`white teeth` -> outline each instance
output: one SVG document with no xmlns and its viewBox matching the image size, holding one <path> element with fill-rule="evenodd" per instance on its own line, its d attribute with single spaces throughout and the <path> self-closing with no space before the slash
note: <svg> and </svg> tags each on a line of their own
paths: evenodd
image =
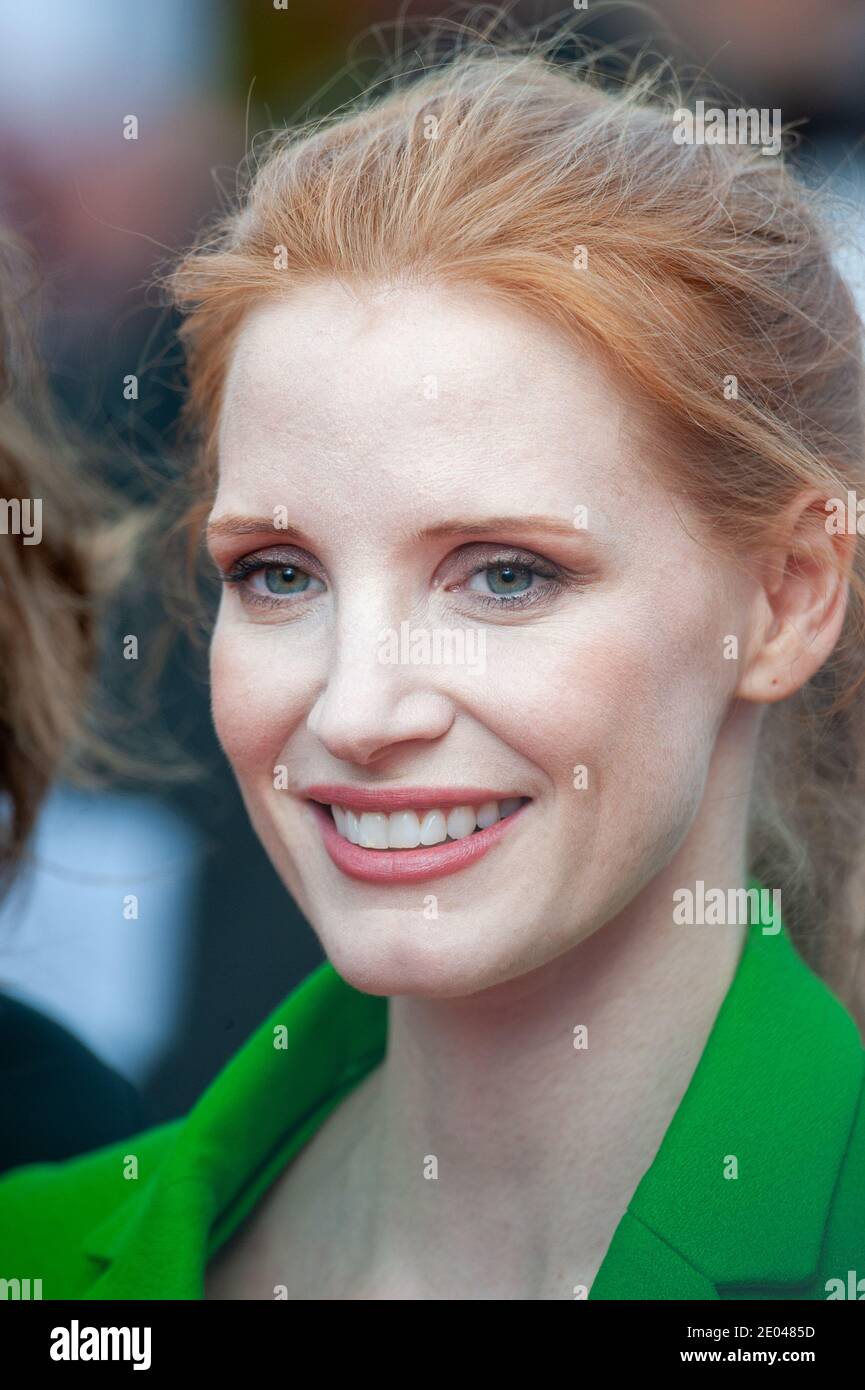
<svg viewBox="0 0 865 1390">
<path fill-rule="evenodd" d="M 447 836 L 447 825 L 443 810 L 431 809 L 424 814 L 420 828 L 420 843 L 425 846 L 429 846 L 446 841 Z"/>
<path fill-rule="evenodd" d="M 475 810 L 470 806 L 458 806 L 451 810 L 447 819 L 447 830 L 451 839 L 459 839 L 470 835 L 475 829 L 477 824 Z"/>
<path fill-rule="evenodd" d="M 374 849 L 385 849 L 389 847 L 388 838 L 388 817 L 383 813 L 376 813 L 364 812 L 359 819 L 359 838 L 358 842 L 362 847 Z"/>
<path fill-rule="evenodd" d="M 421 829 L 417 814 L 412 811 L 403 811 L 389 814 L 388 848 L 408 849 L 418 847 L 421 842 Z"/>
<path fill-rule="evenodd" d="M 429 846 L 470 836 L 475 830 L 488 828 L 515 811 L 522 805 L 524 798 L 513 797 L 497 801 L 487 801 L 476 808 L 467 804 L 454 807 L 447 812 L 439 808 L 400 811 L 388 814 L 381 812 L 363 812 L 359 814 L 350 809 L 336 805 L 331 807 L 337 831 L 351 842 L 367 849 L 413 849 L 420 845 Z"/>
</svg>

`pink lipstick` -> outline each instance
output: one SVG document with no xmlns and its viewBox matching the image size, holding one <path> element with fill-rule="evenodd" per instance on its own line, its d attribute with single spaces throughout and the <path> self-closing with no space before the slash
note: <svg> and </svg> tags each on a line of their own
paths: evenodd
<svg viewBox="0 0 865 1390">
<path fill-rule="evenodd" d="M 406 787 L 391 789 L 362 788 L 339 784 L 316 784 L 303 790 L 321 832 L 326 851 L 334 864 L 349 877 L 371 883 L 408 883 L 448 876 L 474 863 L 499 844 L 522 815 L 530 800 L 519 793 L 472 787 Z M 344 832 L 346 814 L 374 813 L 380 833 L 384 833 L 385 818 L 394 813 L 426 810 L 427 815 L 447 816 L 448 808 L 489 806 L 495 803 L 490 814 L 500 818 L 469 833 L 457 831 L 458 837 L 408 848 L 372 848 L 352 842 L 337 826 L 337 817 Z"/>
</svg>

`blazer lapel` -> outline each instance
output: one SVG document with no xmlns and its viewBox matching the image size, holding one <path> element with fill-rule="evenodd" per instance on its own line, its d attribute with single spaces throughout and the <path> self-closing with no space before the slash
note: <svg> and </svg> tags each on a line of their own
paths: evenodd
<svg viewBox="0 0 865 1390">
<path fill-rule="evenodd" d="M 683 1100 L 613 1237 L 589 1294 L 590 1299 L 719 1299 L 723 1290 L 807 1285 L 816 1272 L 827 1212 L 853 1116 L 863 1065 L 859 1036 L 851 1016 L 800 958 L 783 926 L 768 933 L 758 921 L 748 928 L 742 958 Z M 356 992 L 325 961 L 278 1007 L 228 1064 L 185 1118 L 167 1126 L 158 1169 L 90 1232 L 83 1249 L 100 1268 L 86 1298 L 201 1299 L 205 1261 L 239 1223 L 325 1115 L 386 1052 L 388 999 Z"/>
<path fill-rule="evenodd" d="M 720 1296 L 714 1284 L 692 1263 L 640 1220 L 629 1208 L 619 1223 L 600 1269 L 589 1291 L 589 1301 L 608 1300 L 718 1300 Z"/>
<path fill-rule="evenodd" d="M 799 956 L 784 926 L 767 934 L 757 921 L 748 930 L 739 966 L 687 1090 L 652 1163 L 637 1188 L 590 1291 L 590 1298 L 715 1298 L 758 1290 L 806 1287 L 816 1275 L 829 1205 L 855 1112 L 863 1065 L 859 1034 L 850 1015 Z"/>
<path fill-rule="evenodd" d="M 85 1244 L 85 1252 L 104 1266 L 83 1297 L 90 1299 L 197 1299 L 201 1297 L 205 1251 L 212 1212 L 212 1194 L 206 1182 L 192 1176 L 185 1180 L 170 1180 L 160 1173 L 131 1203 L 94 1228 Z"/>
<path fill-rule="evenodd" d="M 172 1123 L 156 1170 L 141 1188 L 89 1231 L 83 1249 L 101 1268 L 85 1297 L 93 1299 L 201 1299 L 204 1270 L 209 1253 L 237 1226 L 311 1132 L 354 1084 L 385 1054 L 387 1033 L 387 997 L 358 993 L 325 961 L 285 999 L 230 1061 L 182 1121 Z M 141 1143 L 143 1167 L 146 1162 L 146 1142 Z M 130 1139 L 129 1152 L 136 1152 L 136 1140 Z"/>
</svg>

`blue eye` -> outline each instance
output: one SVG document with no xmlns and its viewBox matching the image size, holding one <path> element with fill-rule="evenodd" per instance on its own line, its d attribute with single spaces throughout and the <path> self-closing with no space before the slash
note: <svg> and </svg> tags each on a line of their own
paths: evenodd
<svg viewBox="0 0 865 1390">
<path fill-rule="evenodd" d="M 266 588 L 269 592 L 277 595 L 298 593 L 308 589 L 311 581 L 311 576 L 293 565 L 279 566 L 268 565 L 258 572 L 263 575 Z"/>
<path fill-rule="evenodd" d="M 487 562 L 474 568 L 464 587 L 480 595 L 475 601 L 483 603 L 492 608 L 514 607 L 531 603 L 543 598 L 552 596 L 560 586 L 557 570 L 538 559 L 527 556 L 515 556 Z"/>
<path fill-rule="evenodd" d="M 291 561 L 272 560 L 245 557 L 236 563 L 232 571 L 222 576 L 225 583 L 237 586 L 244 602 L 272 604 L 324 591 L 326 587 L 322 580 L 314 576 Z"/>
<path fill-rule="evenodd" d="M 472 578 L 481 578 L 491 593 L 501 596 L 521 593 L 531 588 L 533 579 L 536 572 L 528 566 L 505 562 L 487 565 Z M 471 582 L 468 587 L 473 588 Z"/>
<path fill-rule="evenodd" d="M 487 555 L 461 575 L 461 583 L 445 587 L 452 591 L 472 592 L 471 606 L 476 611 L 480 605 L 492 613 L 515 612 L 522 608 L 552 600 L 569 587 L 584 587 L 584 581 L 578 576 L 565 577 L 560 567 L 528 552 L 515 551 L 490 559 L 488 546 Z M 310 569 L 303 568 L 288 554 L 246 556 L 236 561 L 231 571 L 222 575 L 223 582 L 235 587 L 243 603 L 250 607 L 300 611 L 319 594 L 327 592 L 328 584 L 314 572 L 316 561 L 312 561 Z"/>
</svg>

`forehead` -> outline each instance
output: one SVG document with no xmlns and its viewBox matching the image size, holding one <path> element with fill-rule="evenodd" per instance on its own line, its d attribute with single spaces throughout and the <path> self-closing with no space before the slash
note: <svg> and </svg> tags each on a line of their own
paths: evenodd
<svg viewBox="0 0 865 1390">
<path fill-rule="evenodd" d="M 442 501 L 462 499 L 469 485 L 489 503 L 501 487 L 570 511 L 591 472 L 595 482 L 618 491 L 635 459 L 631 444 L 636 411 L 594 353 L 548 323 L 478 287 L 386 285 L 361 290 L 333 281 L 308 283 L 251 311 L 239 334 L 229 367 L 219 433 L 221 493 L 256 492 L 245 501 L 267 505 L 261 491 L 291 481 L 302 495 L 306 483 L 341 480 L 362 495 L 374 475 L 379 506 L 389 485 L 411 484 L 416 497 L 438 491 Z"/>
</svg>

